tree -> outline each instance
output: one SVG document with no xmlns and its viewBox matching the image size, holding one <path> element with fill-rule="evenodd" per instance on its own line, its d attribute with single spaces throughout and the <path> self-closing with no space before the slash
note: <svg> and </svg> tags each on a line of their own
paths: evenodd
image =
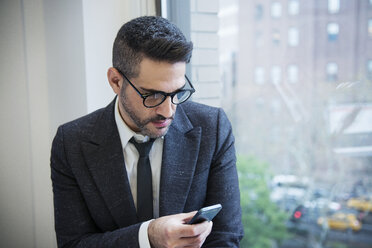
<svg viewBox="0 0 372 248">
<path fill-rule="evenodd" d="M 270 191 L 268 185 L 268 181 L 270 180 L 270 176 L 268 173 L 268 164 L 260 161 L 252 157 L 238 156 L 237 166 L 238 168 L 241 197 L 242 216 L 245 234 L 240 247 L 259 248 L 265 248 L 272 247 L 273 242 L 279 243 L 286 238 L 288 238 L 288 233 L 286 229 L 285 222 L 288 218 L 288 216 L 278 208 L 276 204 L 270 201 Z"/>
</svg>

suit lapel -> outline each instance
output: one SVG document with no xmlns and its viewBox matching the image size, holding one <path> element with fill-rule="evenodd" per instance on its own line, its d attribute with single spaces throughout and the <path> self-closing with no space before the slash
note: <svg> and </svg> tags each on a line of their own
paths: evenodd
<svg viewBox="0 0 372 248">
<path fill-rule="evenodd" d="M 90 172 L 96 184 L 98 189 L 118 226 L 122 227 L 137 223 L 136 211 L 131 192 L 125 167 L 122 148 L 114 117 L 114 112 L 115 100 L 109 105 L 108 105 L 94 127 L 91 140 L 82 144 L 82 148 L 85 159 Z M 201 133 L 201 127 L 194 128 L 181 107 L 179 106 L 176 113 L 176 117 L 164 139 L 160 186 L 159 201 L 159 215 L 161 216 L 183 212 L 195 169 L 199 150 Z"/>
<path fill-rule="evenodd" d="M 194 129 L 181 107 L 179 106 L 176 113 L 176 117 L 168 132 L 164 138 L 164 142 L 162 162 L 160 188 L 159 211 L 160 216 L 179 213 L 183 212 L 183 211 L 190 187 L 194 173 L 198 155 L 200 143 L 201 130 L 199 126 Z"/>
<path fill-rule="evenodd" d="M 119 227 L 127 226 L 137 222 L 136 212 L 131 192 L 125 167 L 121 141 L 117 129 L 114 117 L 114 113 L 115 99 L 105 110 L 96 124 L 94 128 L 92 139 L 88 142 L 83 143 L 83 151 L 88 167 L 95 182 L 106 204 Z"/>
</svg>

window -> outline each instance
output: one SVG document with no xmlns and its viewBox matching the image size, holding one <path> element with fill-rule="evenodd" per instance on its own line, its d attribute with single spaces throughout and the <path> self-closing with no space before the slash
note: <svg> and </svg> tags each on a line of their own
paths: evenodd
<svg viewBox="0 0 372 248">
<path fill-rule="evenodd" d="M 274 29 L 272 33 L 272 40 L 274 45 L 279 45 L 280 43 L 280 34 L 279 30 L 275 29 Z"/>
<path fill-rule="evenodd" d="M 288 4 L 288 11 L 289 15 L 298 15 L 299 13 L 299 0 L 290 0 Z"/>
<path fill-rule="evenodd" d="M 338 39 L 339 29 L 339 25 L 336 23 L 329 23 L 327 26 L 328 40 L 331 41 L 336 41 Z"/>
<path fill-rule="evenodd" d="M 288 78 L 288 82 L 291 83 L 297 83 L 298 81 L 298 66 L 296 65 L 289 65 L 287 70 Z"/>
<path fill-rule="evenodd" d="M 371 80 L 372 80 L 372 60 L 368 60 L 367 65 L 367 78 Z"/>
<path fill-rule="evenodd" d="M 226 48 L 239 54 L 236 64 L 236 84 L 230 77 L 220 78 L 229 94 L 221 94 L 218 100 L 228 115 L 234 130 L 242 197 L 241 201 L 243 218 L 258 218 L 257 226 L 245 224 L 245 234 L 240 247 L 260 247 L 259 238 L 274 247 L 281 247 L 284 242 L 295 247 L 308 247 L 310 239 L 312 247 L 337 247 L 350 248 L 371 246 L 370 238 L 362 242 L 364 223 L 361 232 L 342 232 L 318 223 L 320 212 L 342 212 L 348 200 L 355 196 L 372 195 L 372 165 L 372 54 L 368 46 L 372 40 L 372 0 L 342 0 L 338 1 L 320 0 L 259 0 L 255 1 L 219 0 L 221 7 L 235 3 L 240 13 L 250 13 L 223 19 L 215 19 L 221 29 L 232 23 L 239 26 L 236 36 L 220 38 L 218 51 L 221 62 Z M 235 68 L 229 63 L 219 63 L 218 67 L 224 72 Z M 277 224 L 267 225 L 267 220 L 273 221 L 273 207 L 275 203 Z M 194 69 L 192 75 L 197 86 L 201 71 Z M 265 200 L 267 206 L 257 206 L 263 195 L 271 198 Z M 206 14 L 195 5 L 192 15 Z M 293 224 L 294 229 L 286 229 L 286 222 Z M 200 21 L 193 24 L 199 33 Z M 207 83 L 205 97 L 209 99 Z M 286 213 L 284 219 L 280 219 L 282 211 Z M 333 236 L 329 233 L 337 233 L 337 241 Z M 353 35 L 352 39 L 343 40 L 349 35 Z M 195 43 L 197 52 L 202 49 Z M 251 235 L 261 236 L 250 240 Z M 262 187 L 270 186 L 264 193 Z M 273 240 L 273 232 L 278 239 Z M 361 46 L 367 47 L 363 52 Z M 190 3 L 199 3 L 194 0 Z M 209 80 L 206 74 L 205 81 Z"/>
<path fill-rule="evenodd" d="M 273 2 L 271 5 L 271 15 L 273 18 L 277 18 L 281 17 L 282 13 L 282 7 L 281 3 L 277 2 Z"/>
<path fill-rule="evenodd" d="M 281 82 L 281 70 L 280 66 L 273 66 L 271 70 L 271 80 L 273 84 L 277 84 Z"/>
<path fill-rule="evenodd" d="M 328 11 L 330 14 L 334 14 L 339 12 L 340 8 L 340 0 L 328 0 Z"/>
<path fill-rule="evenodd" d="M 327 79 L 327 81 L 332 82 L 336 81 L 337 80 L 338 72 L 338 65 L 336 63 L 330 62 L 332 63 L 328 63 L 326 67 Z"/>
<path fill-rule="evenodd" d="M 293 27 L 288 30 L 288 45 L 291 46 L 298 46 L 299 42 L 299 32 L 297 28 L 296 28 Z"/>
<path fill-rule="evenodd" d="M 263 8 L 262 4 L 257 4 L 255 7 L 255 19 L 257 20 L 261 20 L 263 16 Z"/>
<path fill-rule="evenodd" d="M 263 47 L 264 43 L 262 42 L 264 42 L 263 35 L 261 31 L 256 31 L 255 36 L 255 44 L 257 48 L 262 47 Z"/>
<path fill-rule="evenodd" d="M 256 84 L 263 84 L 265 81 L 265 72 L 263 67 L 256 67 L 255 70 L 255 79 L 254 79 Z"/>
</svg>

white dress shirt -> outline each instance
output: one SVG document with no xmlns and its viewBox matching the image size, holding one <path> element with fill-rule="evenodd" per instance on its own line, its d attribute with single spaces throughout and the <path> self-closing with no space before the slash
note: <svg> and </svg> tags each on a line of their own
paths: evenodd
<svg viewBox="0 0 372 248">
<path fill-rule="evenodd" d="M 124 160 L 125 165 L 131 190 L 135 206 L 137 207 L 137 165 L 139 154 L 135 146 L 128 141 L 133 137 L 139 142 L 144 142 L 150 139 L 148 136 L 144 136 L 136 133 L 129 128 L 123 120 L 120 114 L 118 104 L 118 99 L 117 97 L 115 107 L 115 120 L 118 130 L 121 142 L 123 148 Z M 154 218 L 159 217 L 159 200 L 160 182 L 161 168 L 163 144 L 163 137 L 155 140 L 153 145 L 150 151 L 149 156 L 152 174 L 153 205 L 153 214 Z M 141 248 L 151 247 L 148 239 L 147 227 L 151 220 L 141 224 L 139 232 L 139 243 Z"/>
</svg>

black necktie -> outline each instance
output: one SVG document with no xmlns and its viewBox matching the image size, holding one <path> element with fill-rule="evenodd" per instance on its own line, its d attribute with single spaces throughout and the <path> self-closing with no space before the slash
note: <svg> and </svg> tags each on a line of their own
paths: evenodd
<svg viewBox="0 0 372 248">
<path fill-rule="evenodd" d="M 137 214 L 140 221 L 145 221 L 149 220 L 153 218 L 153 205 L 152 184 L 152 176 L 150 163 L 149 158 L 149 153 L 151 149 L 154 139 L 150 139 L 150 141 L 143 143 L 139 143 L 132 137 L 129 142 L 131 142 L 135 146 L 139 153 L 139 157 L 137 167 Z"/>
</svg>

